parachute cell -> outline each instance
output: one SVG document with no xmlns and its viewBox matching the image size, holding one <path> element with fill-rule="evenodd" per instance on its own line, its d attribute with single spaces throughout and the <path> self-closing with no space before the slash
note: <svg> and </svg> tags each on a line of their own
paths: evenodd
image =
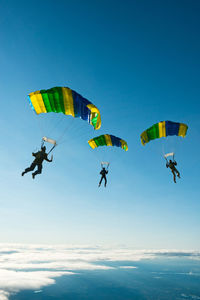
<svg viewBox="0 0 200 300">
<path fill-rule="evenodd" d="M 46 90 L 42 90 L 33 92 L 28 95 L 29 101 L 32 108 L 37 114 L 53 112 L 58 113 L 62 113 L 66 115 L 70 115 L 74 117 L 79 117 L 84 120 L 88 121 L 95 129 L 99 129 L 101 126 L 101 120 L 100 113 L 97 107 L 85 98 L 76 92 L 67 87 L 56 87 Z"/>
<path fill-rule="evenodd" d="M 185 137 L 188 127 L 186 124 L 182 123 L 175 122 L 169 121 L 163 121 L 158 123 L 157 123 L 152 126 L 146 130 L 141 134 L 141 143 L 144 145 L 150 141 L 158 138 L 176 135 L 177 136 Z"/>
<path fill-rule="evenodd" d="M 128 147 L 127 142 L 118 137 L 112 135 L 106 134 L 99 136 L 92 139 L 88 141 L 88 142 L 92 149 L 96 148 L 100 146 L 113 146 L 120 147 L 126 151 L 128 150 Z"/>
</svg>

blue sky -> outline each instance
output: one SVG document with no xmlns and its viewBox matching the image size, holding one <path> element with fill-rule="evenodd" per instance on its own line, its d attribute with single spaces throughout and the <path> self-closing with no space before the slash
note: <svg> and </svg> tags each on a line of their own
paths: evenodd
<svg viewBox="0 0 200 300">
<path fill-rule="evenodd" d="M 198 1 L 130 1 L 0 1 L 0 67 L 1 110 L 0 127 L 1 138 L 0 149 L 0 164 L 1 168 L 0 183 L 0 210 L 1 242 L 37 243 L 124 244 L 139 248 L 161 248 L 200 249 L 199 188 L 199 132 L 200 124 L 199 111 L 200 45 L 199 34 L 200 24 L 199 17 L 200 5 Z M 45 163 L 43 173 L 33 181 L 29 173 L 23 179 L 20 172 L 32 162 L 31 152 L 36 150 L 40 145 L 41 135 L 36 118 L 27 101 L 27 94 L 36 90 L 49 88 L 54 86 L 68 86 L 86 97 L 100 109 L 102 117 L 102 128 L 97 132 L 79 120 L 66 133 L 67 142 L 59 146 L 54 153 L 54 160 L 52 164 Z M 162 120 L 169 120 L 187 123 L 189 127 L 186 139 L 172 139 L 182 178 L 175 185 L 162 157 L 163 146 L 171 148 L 171 142 L 155 141 L 143 147 L 140 143 L 140 133 L 153 124 Z M 87 145 L 87 139 L 102 133 L 112 133 L 126 140 L 129 146 L 128 153 L 114 150 L 113 159 L 108 177 L 108 188 L 98 189 L 99 171 L 100 166 L 97 158 Z"/>
</svg>

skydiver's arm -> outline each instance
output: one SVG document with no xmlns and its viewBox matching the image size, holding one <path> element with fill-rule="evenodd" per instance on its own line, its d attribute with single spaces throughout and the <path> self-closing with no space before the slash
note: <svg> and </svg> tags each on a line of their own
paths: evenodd
<svg viewBox="0 0 200 300">
<path fill-rule="evenodd" d="M 52 159 L 48 160 L 50 159 L 46 158 L 44 159 L 48 162 L 52 162 Z"/>
<path fill-rule="evenodd" d="M 47 154 L 46 157 L 44 159 L 48 162 L 52 162 L 53 160 L 53 155 L 50 160 L 49 158 L 48 160 Z"/>
</svg>

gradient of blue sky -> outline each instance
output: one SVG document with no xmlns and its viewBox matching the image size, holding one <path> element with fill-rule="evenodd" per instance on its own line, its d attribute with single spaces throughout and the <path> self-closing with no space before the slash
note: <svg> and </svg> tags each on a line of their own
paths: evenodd
<svg viewBox="0 0 200 300">
<path fill-rule="evenodd" d="M 199 116 L 200 42 L 199 36 L 200 26 L 200 5 L 199 1 L 71 1 L 4 1 L 0 0 L 0 73 L 1 107 L 0 130 L 1 137 L 0 150 L 0 214 L 0 242 L 63 243 L 78 243 L 105 244 L 110 243 L 131 245 L 137 248 L 175 248 L 200 249 L 199 233 L 200 229 L 199 154 L 200 120 Z M 45 164 L 43 175 L 33 181 L 29 175 L 22 179 L 21 172 L 32 161 L 31 152 L 39 145 L 41 137 L 35 117 L 28 104 L 26 95 L 32 91 L 53 86 L 68 86 L 80 93 L 97 105 L 102 114 L 102 128 L 98 133 L 110 132 L 127 140 L 130 150 L 126 153 L 119 152 L 113 163 L 108 177 L 109 183 L 107 189 L 98 189 L 99 167 L 97 160 L 81 137 L 75 139 L 72 146 L 64 144 L 56 149 L 53 164 Z M 179 167 L 182 174 L 181 180 L 175 185 L 161 155 L 161 142 L 149 143 L 145 148 L 141 146 L 139 136 L 142 131 L 155 122 L 166 119 L 184 122 L 189 125 L 188 137 L 177 142 Z M 91 136 L 98 134 L 91 129 Z"/>
</svg>

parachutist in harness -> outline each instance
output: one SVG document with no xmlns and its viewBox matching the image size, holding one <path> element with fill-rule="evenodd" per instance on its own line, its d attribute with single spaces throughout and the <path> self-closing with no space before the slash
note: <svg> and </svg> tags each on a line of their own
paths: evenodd
<svg viewBox="0 0 200 300">
<path fill-rule="evenodd" d="M 101 174 L 101 178 L 99 183 L 99 187 L 100 187 L 103 179 L 104 179 L 104 185 L 106 188 L 107 180 L 106 175 L 108 174 L 108 170 L 104 169 L 106 168 L 102 166 L 102 169 L 100 173 Z"/>
<path fill-rule="evenodd" d="M 42 150 L 35 153 L 32 153 L 32 154 L 35 158 L 33 162 L 30 167 L 25 169 L 22 173 L 21 175 L 24 176 L 25 173 L 29 172 L 34 170 L 37 165 L 37 169 L 32 175 L 33 180 L 37 174 L 41 174 L 42 172 L 42 164 L 44 160 L 48 161 L 48 162 L 52 162 L 53 158 L 53 155 L 52 157 L 49 161 L 48 157 L 48 154 L 44 151 L 46 151 L 46 147 L 44 146 L 42 146 L 41 149 Z"/>
<path fill-rule="evenodd" d="M 180 174 L 178 170 L 177 170 L 175 166 L 177 166 L 177 163 L 174 159 L 172 162 L 171 158 L 168 163 L 168 161 L 167 159 L 166 165 L 167 169 L 168 167 L 170 168 L 173 175 L 174 184 L 175 182 L 176 184 L 176 176 L 177 174 L 178 178 L 180 178 Z"/>
</svg>

